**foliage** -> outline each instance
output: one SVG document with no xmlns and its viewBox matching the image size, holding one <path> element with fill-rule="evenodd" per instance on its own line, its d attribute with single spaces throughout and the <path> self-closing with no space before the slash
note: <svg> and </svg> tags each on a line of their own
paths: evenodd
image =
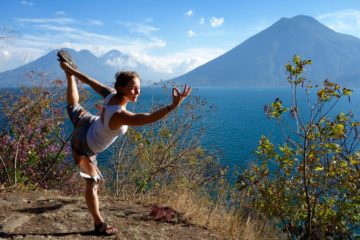
<svg viewBox="0 0 360 240">
<path fill-rule="evenodd" d="M 292 99 L 290 107 L 284 107 L 280 99 L 265 107 L 266 116 L 277 120 L 282 127 L 285 141 L 276 147 L 267 137 L 262 136 L 257 150 L 258 162 L 239 175 L 238 187 L 246 192 L 251 199 L 256 209 L 271 219 L 275 220 L 287 234 L 288 238 L 313 239 L 354 239 L 360 223 L 360 182 L 359 165 L 360 161 L 359 142 L 359 123 L 352 113 L 333 113 L 334 108 L 341 98 L 350 97 L 352 91 L 328 80 L 325 80 L 322 87 L 312 85 L 310 81 L 302 76 L 306 65 L 311 64 L 311 60 L 301 60 L 299 56 L 294 56 L 292 63 L 285 64 L 288 75 L 288 81 L 291 86 Z M 298 89 L 305 89 L 307 109 L 300 111 Z M 315 99 L 310 94 L 313 90 L 317 91 Z M 285 116 L 286 111 L 290 113 L 291 119 Z M 290 124 L 292 119 L 294 124 Z"/>
<path fill-rule="evenodd" d="M 131 128 L 117 146 L 113 160 L 115 170 L 112 174 L 112 186 L 117 194 L 129 194 L 134 195 L 140 193 L 159 191 L 163 187 L 171 185 L 175 185 L 192 189 L 209 184 L 220 177 L 224 177 L 224 173 L 219 163 L 216 153 L 208 151 L 201 147 L 200 142 L 200 138 L 204 130 L 200 122 L 203 114 L 207 111 L 206 102 L 198 97 L 191 97 L 191 100 L 181 106 L 166 118 L 148 126 L 141 128 Z M 194 134 L 194 128 L 198 130 Z M 155 108 L 159 108 L 158 104 Z"/>
<path fill-rule="evenodd" d="M 215 108 L 208 105 L 207 101 L 196 96 L 196 88 L 186 102 L 164 119 L 150 125 L 140 128 L 130 128 L 126 134 L 115 146 L 112 164 L 109 170 L 107 179 L 111 179 L 108 185 L 112 193 L 124 199 L 134 200 L 136 198 L 147 204 L 157 204 L 169 206 L 177 210 L 190 223 L 212 229 L 219 233 L 227 239 L 261 239 L 259 238 L 274 239 L 280 235 L 273 231 L 274 227 L 249 208 L 245 208 L 246 201 L 228 180 L 228 169 L 219 165 L 219 152 L 206 149 L 201 146 L 201 138 L 206 132 L 202 124 L 204 117 L 209 115 Z M 153 103 L 157 109 L 160 105 Z M 163 88 L 168 89 L 167 84 Z"/>
<path fill-rule="evenodd" d="M 70 187 L 67 189 L 73 191 L 76 189 L 69 184 L 74 179 L 75 173 L 73 169 L 72 162 L 64 161 L 69 152 L 69 147 L 67 143 L 69 136 L 64 137 L 64 122 L 65 116 L 64 111 L 64 99 L 63 82 L 60 80 L 56 80 L 50 83 L 46 79 L 45 74 L 37 74 L 30 72 L 27 76 L 32 84 L 30 87 L 23 87 L 14 89 L 4 90 L 1 99 L 1 117 L 0 142 L 2 147 L 0 149 L 0 183 L 7 185 L 13 184 L 31 186 L 39 186 L 43 188 L 55 188 Z"/>
</svg>

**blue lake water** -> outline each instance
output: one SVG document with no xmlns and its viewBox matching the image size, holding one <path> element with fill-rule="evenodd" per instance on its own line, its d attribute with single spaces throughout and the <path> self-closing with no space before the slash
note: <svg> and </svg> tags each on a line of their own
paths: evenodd
<svg viewBox="0 0 360 240">
<path fill-rule="evenodd" d="M 281 133 L 279 125 L 274 119 L 267 118 L 264 113 L 264 105 L 272 102 L 278 97 L 282 100 L 284 106 L 290 106 L 291 92 L 289 88 L 271 89 L 247 88 L 201 88 L 193 90 L 192 95 L 197 96 L 207 100 L 207 105 L 217 107 L 201 119 L 201 126 L 205 127 L 206 131 L 201 140 L 203 147 L 210 149 L 217 148 L 222 152 L 221 163 L 225 166 L 232 166 L 246 167 L 254 158 L 254 153 L 262 134 L 268 137 L 275 143 L 281 143 L 284 137 Z M 128 109 L 136 112 L 147 111 L 151 110 L 151 105 L 153 102 L 166 104 L 171 102 L 171 94 L 170 89 L 143 88 L 137 103 L 128 105 Z M 333 112 L 339 111 L 346 112 L 350 110 L 359 117 L 360 89 L 354 89 L 354 93 L 351 97 L 350 103 L 347 98 L 343 98 L 337 105 Z M 304 95 L 299 97 L 301 107 L 305 108 L 307 104 Z M 193 129 L 193 134 L 197 133 L 198 129 L 195 125 Z M 315 90 L 312 95 L 316 95 Z M 103 156 L 104 161 L 107 156 Z"/>
<path fill-rule="evenodd" d="M 206 127 L 206 131 L 201 140 L 202 146 L 208 149 L 218 149 L 222 152 L 221 159 L 222 166 L 237 166 L 244 167 L 254 159 L 254 154 L 260 138 L 262 134 L 268 137 L 275 143 L 281 143 L 283 138 L 279 126 L 275 120 L 267 118 L 264 113 L 264 105 L 272 102 L 278 97 L 282 100 L 284 106 L 289 106 L 291 94 L 289 88 L 271 89 L 247 88 L 201 88 L 194 89 L 191 95 L 200 97 L 207 100 L 207 105 L 216 107 L 201 119 L 198 125 L 192 129 L 192 134 L 197 134 L 200 126 Z M 128 105 L 128 110 L 136 112 L 147 112 L 151 110 L 151 105 L 155 103 L 168 104 L 171 102 L 171 89 L 151 88 L 144 87 L 142 91 L 137 103 Z M 355 89 L 349 104 L 347 97 L 343 99 L 338 103 L 334 112 L 346 112 L 350 110 L 358 116 L 360 116 L 360 89 Z M 100 98 L 92 97 L 82 104 L 92 112 L 97 112 L 94 108 L 94 101 L 100 101 Z M 98 157 L 100 162 L 106 162 L 110 152 L 106 151 Z M 299 104 L 302 108 L 306 107 L 305 97 L 301 95 Z M 311 95 L 316 95 L 315 90 Z"/>
</svg>

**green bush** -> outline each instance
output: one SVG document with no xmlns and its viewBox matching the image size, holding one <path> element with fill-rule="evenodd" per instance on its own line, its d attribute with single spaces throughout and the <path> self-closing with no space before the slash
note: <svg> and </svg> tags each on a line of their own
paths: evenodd
<svg viewBox="0 0 360 240">
<path fill-rule="evenodd" d="M 360 161 L 359 142 L 359 128 L 360 122 L 356 121 L 352 113 L 333 113 L 334 107 L 342 97 L 350 97 L 353 91 L 326 80 L 321 87 L 312 85 L 307 79 L 302 76 L 305 66 L 311 64 L 311 60 L 301 60 L 299 56 L 294 56 L 293 62 L 286 65 L 289 83 L 291 87 L 291 106 L 285 108 L 278 97 L 272 104 L 265 106 L 266 116 L 277 119 L 284 135 L 284 142 L 276 147 L 267 137 L 262 136 L 257 150 L 257 162 L 248 169 L 240 174 L 238 182 L 239 189 L 246 191 L 256 209 L 274 221 L 287 233 L 289 239 L 297 238 L 304 239 L 354 239 L 359 231 L 360 216 L 359 165 Z M 298 92 L 301 88 L 305 91 L 308 108 L 300 111 Z M 310 93 L 315 90 L 317 94 L 315 100 Z M 286 112 L 290 113 L 290 118 L 285 116 Z"/>
<path fill-rule="evenodd" d="M 163 188 L 171 185 L 191 189 L 200 188 L 204 188 L 223 175 L 217 154 L 209 151 L 201 147 L 200 140 L 204 130 L 201 124 L 202 115 L 211 110 L 206 106 L 206 102 L 195 96 L 191 96 L 188 101 L 180 106 L 177 110 L 173 112 L 167 117 L 153 124 L 140 128 L 130 128 L 124 137 L 120 140 L 116 146 L 112 160 L 113 167 L 108 170 L 112 180 L 109 184 L 116 194 L 131 195 L 142 193 L 159 191 Z M 198 133 L 194 133 L 194 126 L 198 129 Z"/>
</svg>

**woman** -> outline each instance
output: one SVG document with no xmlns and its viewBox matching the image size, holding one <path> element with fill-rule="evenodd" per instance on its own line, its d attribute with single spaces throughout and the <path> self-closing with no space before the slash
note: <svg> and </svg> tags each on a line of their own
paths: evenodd
<svg viewBox="0 0 360 240">
<path fill-rule="evenodd" d="M 103 178 L 96 164 L 96 154 L 101 152 L 111 145 L 119 135 L 125 134 L 127 130 L 128 126 L 137 126 L 152 123 L 164 117 L 179 105 L 190 94 L 191 89 L 186 85 L 182 93 L 177 88 L 173 88 L 172 93 L 172 104 L 151 113 L 133 113 L 127 110 L 126 106 L 128 102 L 136 102 L 140 92 L 140 77 L 134 72 L 120 72 L 116 74 L 116 81 L 113 89 L 104 85 L 79 71 L 69 55 L 66 51 L 60 50 L 58 54 L 61 68 L 64 70 L 67 78 L 67 108 L 69 116 L 75 128 L 73 134 L 71 141 L 72 151 L 73 158 L 82 171 L 80 175 L 86 179 L 86 184 L 85 197 L 88 208 L 93 218 L 95 227 L 95 233 L 99 235 L 112 235 L 118 232 L 116 228 L 106 224 L 100 214 L 99 207 L 99 202 L 97 192 L 97 182 Z M 84 109 L 79 103 L 79 96 L 75 80 L 75 77 L 92 88 L 105 99 L 102 108 L 100 116 L 94 116 Z"/>
</svg>

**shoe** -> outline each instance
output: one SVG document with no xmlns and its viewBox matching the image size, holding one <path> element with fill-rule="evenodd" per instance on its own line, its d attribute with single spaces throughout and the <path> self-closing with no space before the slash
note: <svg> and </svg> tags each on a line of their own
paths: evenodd
<svg viewBox="0 0 360 240">
<path fill-rule="evenodd" d="M 59 50 L 57 54 L 58 60 L 59 61 L 68 63 L 71 67 L 77 70 L 79 69 L 78 67 L 73 60 L 70 55 L 66 50 Z"/>
</svg>

